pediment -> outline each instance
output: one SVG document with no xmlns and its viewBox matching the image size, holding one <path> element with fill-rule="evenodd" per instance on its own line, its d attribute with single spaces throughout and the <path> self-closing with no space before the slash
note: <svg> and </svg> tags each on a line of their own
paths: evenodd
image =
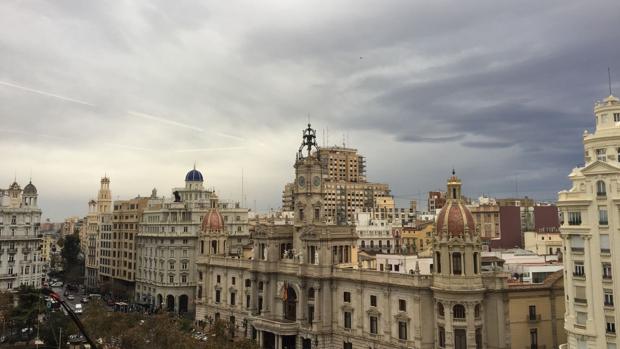
<svg viewBox="0 0 620 349">
<path fill-rule="evenodd" d="M 614 164 L 609 163 L 600 161 L 595 161 L 579 171 L 584 175 L 594 175 L 603 174 L 616 173 L 620 172 L 620 168 Z"/>
</svg>

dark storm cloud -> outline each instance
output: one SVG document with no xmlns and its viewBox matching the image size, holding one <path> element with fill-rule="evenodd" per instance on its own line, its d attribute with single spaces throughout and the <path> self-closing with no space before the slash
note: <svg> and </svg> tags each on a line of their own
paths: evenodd
<svg viewBox="0 0 620 349">
<path fill-rule="evenodd" d="M 208 180 L 232 199 L 238 196 L 238 179 L 231 175 L 244 167 L 256 190 L 248 195 L 259 199 L 259 208 L 278 207 L 282 184 L 289 179 L 300 130 L 309 119 L 320 130 L 331 129 L 331 141 L 350 131 L 354 145 L 369 158 L 368 168 L 374 180 L 391 182 L 394 194 L 438 188 L 453 164 L 466 181 L 469 195 L 512 192 L 516 180 L 521 192 L 548 199 L 567 184 L 560 179 L 582 161 L 581 132 L 593 128 L 592 103 L 606 96 L 606 67 L 610 66 L 620 77 L 620 47 L 616 28 L 620 1 L 537 1 L 473 1 L 465 3 L 453 1 L 340 1 L 336 2 L 272 1 L 230 3 L 179 1 L 105 3 L 68 1 L 4 2 L 0 6 L 0 81 L 43 92 L 39 93 L 0 84 L 0 146 L 9 168 L 33 168 L 41 180 L 41 192 L 53 196 L 40 202 L 55 203 L 45 210 L 56 218 L 76 214 L 75 209 L 95 193 L 99 172 L 116 169 L 115 193 L 122 198 L 158 186 L 165 193 L 194 161 L 205 166 Z M 385 154 L 406 154 L 407 161 L 394 169 L 393 158 Z M 65 181 L 75 175 L 75 167 L 82 171 L 78 181 Z M 146 168 L 150 179 L 142 180 Z M 13 173 L 0 173 L 7 180 Z"/>
</svg>

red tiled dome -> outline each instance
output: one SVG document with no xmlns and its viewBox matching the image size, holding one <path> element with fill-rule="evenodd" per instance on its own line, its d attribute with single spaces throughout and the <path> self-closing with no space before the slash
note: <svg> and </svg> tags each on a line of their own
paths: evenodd
<svg viewBox="0 0 620 349">
<path fill-rule="evenodd" d="M 475 224 L 473 216 L 468 208 L 459 200 L 449 200 L 441 210 L 438 215 L 436 227 L 437 233 L 439 235 L 446 233 L 453 236 L 460 236 L 464 235 L 466 231 L 473 235 L 475 231 Z"/>
<path fill-rule="evenodd" d="M 204 232 L 215 231 L 219 231 L 223 230 L 224 226 L 224 221 L 222 216 L 218 209 L 212 208 L 204 217 L 202 223 L 202 231 Z"/>
</svg>

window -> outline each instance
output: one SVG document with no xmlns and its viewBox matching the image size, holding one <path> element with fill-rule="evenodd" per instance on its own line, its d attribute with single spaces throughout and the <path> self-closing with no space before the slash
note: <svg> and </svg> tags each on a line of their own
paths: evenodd
<svg viewBox="0 0 620 349">
<path fill-rule="evenodd" d="M 263 297 L 258 297 L 258 308 L 259 314 L 262 310 L 263 306 Z"/>
<path fill-rule="evenodd" d="M 407 323 L 404 321 L 399 321 L 398 324 L 398 331 L 399 339 L 402 340 L 407 340 Z"/>
<path fill-rule="evenodd" d="M 231 281 L 232 285 L 235 285 L 236 283 L 236 278 L 234 277 L 232 277 Z"/>
<path fill-rule="evenodd" d="M 350 303 L 351 301 L 351 293 L 349 292 L 344 292 L 343 295 L 343 301 L 346 303 Z"/>
<path fill-rule="evenodd" d="M 440 252 L 436 252 L 436 266 L 437 264 L 436 271 L 437 273 L 441 273 L 441 256 Z"/>
<path fill-rule="evenodd" d="M 308 293 L 308 300 L 314 300 L 315 298 L 315 292 L 314 288 L 309 288 Z"/>
<path fill-rule="evenodd" d="M 401 311 L 405 312 L 406 310 L 406 301 L 402 299 L 399 299 L 399 311 Z"/>
<path fill-rule="evenodd" d="M 442 303 L 438 303 L 437 306 L 438 310 L 438 314 L 440 317 L 444 317 L 444 307 Z"/>
<path fill-rule="evenodd" d="M 476 328 L 475 337 L 475 339 L 476 349 L 482 349 L 482 329 L 480 328 Z"/>
<path fill-rule="evenodd" d="M 612 317 L 607 316 L 606 319 L 606 332 L 611 334 L 615 334 L 616 333 L 615 324 L 615 319 Z"/>
<path fill-rule="evenodd" d="M 170 283 L 174 283 L 174 275 L 169 275 L 169 281 Z"/>
<path fill-rule="evenodd" d="M 480 304 L 476 304 L 474 310 L 474 315 L 476 319 L 480 318 Z"/>
<path fill-rule="evenodd" d="M 620 122 L 620 113 L 613 113 L 614 121 L 615 122 Z"/>
<path fill-rule="evenodd" d="M 538 336 L 537 329 L 535 328 L 531 329 L 530 330 L 530 347 L 533 348 L 537 348 L 538 346 Z"/>
<path fill-rule="evenodd" d="M 246 308 L 250 308 L 251 304 L 251 297 L 250 295 L 246 295 Z"/>
<path fill-rule="evenodd" d="M 530 320 L 536 320 L 537 318 L 536 310 L 536 306 L 534 305 L 530 305 L 529 308 L 529 312 L 528 316 Z"/>
<path fill-rule="evenodd" d="M 604 290 L 604 304 L 607 306 L 613 306 L 614 304 L 613 294 L 613 290 Z"/>
<path fill-rule="evenodd" d="M 456 275 L 461 275 L 462 272 L 461 267 L 461 255 L 459 252 L 456 252 L 452 253 L 452 262 L 453 274 Z"/>
<path fill-rule="evenodd" d="M 183 283 L 187 283 L 187 275 L 182 275 L 181 278 L 181 282 Z"/>
<path fill-rule="evenodd" d="M 350 342 L 343 342 L 343 349 L 353 349 L 352 343 Z"/>
<path fill-rule="evenodd" d="M 351 312 L 345 311 L 344 314 L 344 328 L 349 329 L 351 329 L 352 323 L 352 316 Z"/>
<path fill-rule="evenodd" d="M 235 306 L 236 302 L 236 294 L 233 292 L 231 292 L 230 295 L 230 305 Z"/>
<path fill-rule="evenodd" d="M 371 295 L 370 298 L 370 305 L 374 307 L 378 306 L 377 305 L 377 297 L 375 295 Z"/>
<path fill-rule="evenodd" d="M 583 237 L 579 236 L 571 236 L 570 241 L 571 247 L 571 251 L 574 252 L 584 252 L 584 241 Z"/>
<path fill-rule="evenodd" d="M 314 320 L 314 305 L 308 305 L 308 323 L 312 324 Z"/>
<path fill-rule="evenodd" d="M 577 313 L 576 311 L 576 324 L 581 325 L 585 325 L 587 320 L 587 313 L 578 311 Z"/>
<path fill-rule="evenodd" d="M 220 275 L 216 275 L 216 282 L 219 283 L 221 282 L 221 276 Z"/>
<path fill-rule="evenodd" d="M 599 208 L 599 225 L 608 225 L 608 218 L 607 209 L 605 208 Z"/>
<path fill-rule="evenodd" d="M 445 331 L 444 327 L 440 326 L 438 328 L 438 335 L 439 347 L 444 348 L 446 345 Z"/>
<path fill-rule="evenodd" d="M 465 317 L 465 309 L 463 305 L 458 304 L 453 307 L 453 317 L 456 319 L 464 319 Z"/>
<path fill-rule="evenodd" d="M 250 279 L 246 279 L 245 282 L 245 287 L 247 288 L 251 287 L 251 281 Z"/>
<path fill-rule="evenodd" d="M 474 274 L 478 274 L 478 254 L 476 251 L 473 255 L 473 264 Z"/>
<path fill-rule="evenodd" d="M 600 180 L 596 182 L 597 194 L 597 196 L 606 196 L 606 186 L 604 181 Z"/>
<path fill-rule="evenodd" d="M 605 162 L 606 160 L 606 149 L 596 149 L 596 153 L 597 159 L 598 161 L 602 161 Z"/>
<path fill-rule="evenodd" d="M 585 270 L 583 262 L 579 261 L 575 261 L 574 264 L 574 270 L 573 275 L 576 276 L 581 277 L 585 277 Z"/>
<path fill-rule="evenodd" d="M 370 333 L 372 334 L 376 334 L 378 333 L 377 322 L 377 317 L 375 316 L 370 316 Z"/>
<path fill-rule="evenodd" d="M 578 212 L 572 211 L 570 212 L 568 212 L 568 224 L 571 225 L 581 225 L 581 212 L 577 211 Z"/>
<path fill-rule="evenodd" d="M 602 264 L 603 274 L 603 278 L 606 279 L 611 279 L 612 277 L 612 265 L 608 263 L 604 263 Z"/>
<path fill-rule="evenodd" d="M 575 297 L 574 301 L 577 303 L 579 303 L 586 304 L 587 302 L 585 287 L 583 286 L 575 286 Z"/>
<path fill-rule="evenodd" d="M 215 297 L 215 301 L 216 303 L 220 303 L 221 299 L 221 292 L 220 290 L 216 290 Z"/>
<path fill-rule="evenodd" d="M 610 253 L 609 235 L 603 234 L 601 234 L 600 237 L 600 247 L 601 253 Z"/>
</svg>

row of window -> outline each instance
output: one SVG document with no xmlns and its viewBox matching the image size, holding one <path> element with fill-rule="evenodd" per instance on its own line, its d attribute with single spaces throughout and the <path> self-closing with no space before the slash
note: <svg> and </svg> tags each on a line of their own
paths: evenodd
<svg viewBox="0 0 620 349">
<path fill-rule="evenodd" d="M 585 278 L 586 276 L 584 262 L 582 261 L 575 261 L 574 263 L 574 267 L 573 276 L 581 277 Z M 612 267 L 611 263 L 602 263 L 602 275 L 603 279 L 612 279 L 613 274 L 612 273 Z"/>
</svg>

